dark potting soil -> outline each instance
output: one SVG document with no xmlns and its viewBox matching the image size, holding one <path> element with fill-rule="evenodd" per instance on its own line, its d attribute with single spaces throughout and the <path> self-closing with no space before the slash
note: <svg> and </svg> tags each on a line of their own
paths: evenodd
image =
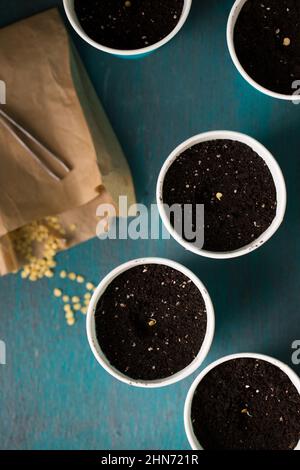
<svg viewBox="0 0 300 470">
<path fill-rule="evenodd" d="M 161 40 L 169 34 L 176 26 L 180 18 L 183 8 L 184 0 L 132 0 L 128 1 L 122 0 L 75 0 L 75 10 L 82 27 L 89 37 L 98 43 L 113 48 L 123 50 L 132 50 L 147 47 Z"/>
<path fill-rule="evenodd" d="M 259 84 L 272 91 L 287 95 L 292 95 L 300 87 L 292 84 L 300 78 L 300 0 L 248 0 L 243 7 L 237 20 L 234 32 L 234 44 L 239 61 L 247 73 Z"/>
<path fill-rule="evenodd" d="M 131 378 L 145 380 L 151 380 L 165 378 L 172 375 L 181 370 L 191 363 L 198 353 L 205 337 L 207 322 L 205 305 L 202 295 L 194 283 L 187 277 L 181 273 L 165 265 L 147 264 L 134 267 L 119 275 L 107 288 L 98 303 L 95 316 L 97 339 L 103 352 L 114 367 Z"/>
<path fill-rule="evenodd" d="M 199 384 L 194 395 L 191 413 L 194 432 L 200 444 L 208 450 L 290 450 L 295 448 L 300 438 L 300 397 L 297 390 L 287 375 L 277 367 L 265 361 L 248 358 L 242 358 L 225 362 L 210 371 Z"/>
<path fill-rule="evenodd" d="M 236 141 L 219 139 L 196 144 L 182 153 L 169 168 L 166 174 L 163 187 L 163 202 L 170 206 L 174 204 L 191 204 L 195 215 L 197 204 L 204 204 L 204 242 L 203 249 L 210 251 L 221 252 L 236 250 L 254 241 L 270 226 L 276 214 L 276 188 L 270 171 L 264 160 L 247 145 Z M 196 228 L 196 216 L 194 216 L 192 226 L 194 232 Z"/>
</svg>

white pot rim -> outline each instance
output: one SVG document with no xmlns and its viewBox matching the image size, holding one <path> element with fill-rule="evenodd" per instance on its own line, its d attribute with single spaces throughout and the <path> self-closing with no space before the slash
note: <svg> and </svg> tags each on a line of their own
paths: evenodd
<svg viewBox="0 0 300 470">
<path fill-rule="evenodd" d="M 188 139 L 175 148 L 166 160 L 161 168 L 157 183 L 156 196 L 158 209 L 162 220 L 166 228 L 173 238 L 186 249 L 194 253 L 205 257 L 219 259 L 226 259 L 233 258 L 248 254 L 258 248 L 273 236 L 281 224 L 285 215 L 287 195 L 286 194 L 286 188 L 284 178 L 281 170 L 277 162 L 273 156 L 263 145 L 253 138 L 245 134 L 232 131 L 221 130 L 202 133 L 194 136 Z M 200 249 L 183 239 L 175 230 L 171 224 L 164 208 L 163 199 L 163 187 L 164 181 L 167 171 L 180 154 L 192 146 L 198 143 L 217 139 L 223 139 L 239 141 L 248 145 L 265 161 L 272 175 L 276 189 L 277 201 L 276 215 L 271 224 L 260 236 L 249 244 L 234 251 L 222 252 L 216 252 Z"/>
<path fill-rule="evenodd" d="M 225 356 L 215 361 L 208 366 L 196 377 L 189 390 L 185 401 L 184 410 L 184 424 L 187 437 L 190 444 L 193 450 L 204 450 L 194 433 L 191 418 L 191 409 L 193 397 L 196 389 L 199 384 L 210 371 L 221 364 L 228 361 L 241 358 L 248 358 L 259 359 L 270 363 L 276 366 L 284 372 L 289 378 L 300 395 L 300 379 L 296 373 L 287 365 L 279 360 L 267 355 L 255 353 L 239 353 Z M 294 450 L 300 450 L 300 439 L 298 444 Z"/>
<path fill-rule="evenodd" d="M 192 0 L 184 0 L 184 4 L 182 13 L 180 18 L 174 29 L 165 37 L 161 40 L 156 43 L 146 47 L 138 49 L 132 50 L 122 50 L 111 48 L 107 46 L 100 44 L 89 37 L 86 33 L 81 26 L 74 9 L 74 0 L 63 0 L 65 12 L 73 28 L 82 39 L 95 48 L 104 52 L 115 55 L 125 57 L 123 58 L 148 54 L 152 52 L 161 47 L 171 40 L 181 29 L 185 23 L 188 17 L 192 4 Z"/>
<path fill-rule="evenodd" d="M 117 267 L 107 274 L 95 290 L 88 308 L 86 324 L 87 335 L 90 347 L 96 359 L 103 368 L 115 378 L 129 385 L 147 388 L 154 388 L 163 387 L 177 382 L 187 377 L 198 369 L 206 357 L 210 349 L 213 339 L 215 327 L 215 318 L 213 305 L 207 289 L 204 285 L 194 273 L 184 266 L 174 261 L 168 259 L 152 257 L 131 260 Z M 205 337 L 201 347 L 196 357 L 190 364 L 180 371 L 169 377 L 162 379 L 149 381 L 132 379 L 112 366 L 101 349 L 96 337 L 95 326 L 95 312 L 98 301 L 108 286 L 117 276 L 131 268 L 144 264 L 159 264 L 168 266 L 179 271 L 191 279 L 201 292 L 205 303 L 207 316 L 207 327 Z"/>
<path fill-rule="evenodd" d="M 226 31 L 228 49 L 232 60 L 237 69 L 243 78 L 251 85 L 256 89 L 262 93 L 271 97 L 283 100 L 299 102 L 300 100 L 300 95 L 287 95 L 272 91 L 266 88 L 255 81 L 245 70 L 242 66 L 237 56 L 234 43 L 234 30 L 236 22 L 240 12 L 247 0 L 236 0 L 230 12 L 227 24 L 227 33 Z"/>
</svg>

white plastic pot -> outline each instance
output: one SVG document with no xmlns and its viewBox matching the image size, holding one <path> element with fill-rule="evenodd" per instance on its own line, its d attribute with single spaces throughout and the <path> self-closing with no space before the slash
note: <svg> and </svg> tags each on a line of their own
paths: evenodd
<svg viewBox="0 0 300 470">
<path fill-rule="evenodd" d="M 300 95 L 293 94 L 287 95 L 279 93 L 269 90 L 263 86 L 257 83 L 245 70 L 242 66 L 237 56 L 234 43 L 234 31 L 236 22 L 241 11 L 243 7 L 247 0 L 236 0 L 232 8 L 228 19 L 227 28 L 227 41 L 228 47 L 232 60 L 236 67 L 239 72 L 244 79 L 257 90 L 271 97 L 279 99 L 284 100 L 299 102 L 300 100 Z"/>
<path fill-rule="evenodd" d="M 190 444 L 193 450 L 204 450 L 201 444 L 196 437 L 194 433 L 191 417 L 191 411 L 192 403 L 195 391 L 199 384 L 208 373 L 213 369 L 223 363 L 232 360 L 242 358 L 250 358 L 262 360 L 270 363 L 282 370 L 289 378 L 300 395 L 300 379 L 296 373 L 288 366 L 282 362 L 276 359 L 266 355 L 253 353 L 241 353 L 226 356 L 214 362 L 204 369 L 192 384 L 187 395 L 184 408 L 184 424 L 187 437 Z M 300 450 L 300 440 L 295 449 L 293 450 Z M 204 422 L 202 426 L 206 426 Z"/>
<path fill-rule="evenodd" d="M 84 40 L 89 44 L 99 50 L 118 56 L 125 58 L 139 58 L 152 52 L 161 47 L 171 40 L 181 29 L 186 21 L 190 11 L 192 3 L 192 0 L 184 0 L 184 4 L 182 13 L 180 19 L 175 27 L 168 35 L 158 42 L 149 46 L 143 48 L 132 50 L 124 50 L 114 49 L 98 43 L 89 37 L 84 30 L 81 25 L 76 14 L 74 6 L 74 0 L 63 0 L 63 2 L 66 14 L 71 24 L 74 29 L 81 37 Z"/>
<path fill-rule="evenodd" d="M 181 380 L 194 372 L 202 363 L 206 357 L 210 349 L 214 334 L 215 323 L 214 310 L 210 297 L 205 287 L 199 279 L 190 270 L 176 262 L 167 259 L 157 258 L 144 258 L 132 260 L 121 265 L 110 272 L 100 283 L 95 291 L 88 308 L 86 328 L 89 344 L 96 359 L 103 368 L 115 378 L 129 385 L 140 387 L 154 388 L 161 387 L 172 384 Z M 112 366 L 101 349 L 96 337 L 95 324 L 95 313 L 98 301 L 113 280 L 122 273 L 136 266 L 144 264 L 159 264 L 168 266 L 182 273 L 190 279 L 197 286 L 203 297 L 205 303 L 207 315 L 207 327 L 205 337 L 199 352 L 196 357 L 187 367 L 171 376 L 163 379 L 150 381 L 138 380 L 132 379 L 128 376 L 122 373 Z"/>
<path fill-rule="evenodd" d="M 205 257 L 220 259 L 235 258 L 250 253 L 258 248 L 273 236 L 279 227 L 283 220 L 286 207 L 286 188 L 284 178 L 281 170 L 275 159 L 271 154 L 264 146 L 254 139 L 247 135 L 230 131 L 213 131 L 194 136 L 181 144 L 172 152 L 163 165 L 158 178 L 156 194 L 158 209 L 163 222 L 166 228 L 175 240 L 188 250 Z M 272 175 L 276 189 L 277 203 L 276 216 L 267 230 L 249 244 L 242 247 L 236 250 L 227 252 L 213 252 L 198 248 L 196 245 L 184 240 L 182 236 L 176 232 L 170 221 L 165 209 L 163 201 L 163 186 L 165 177 L 170 167 L 180 154 L 192 146 L 198 143 L 218 139 L 222 139 L 238 141 L 248 145 L 265 161 Z"/>
</svg>

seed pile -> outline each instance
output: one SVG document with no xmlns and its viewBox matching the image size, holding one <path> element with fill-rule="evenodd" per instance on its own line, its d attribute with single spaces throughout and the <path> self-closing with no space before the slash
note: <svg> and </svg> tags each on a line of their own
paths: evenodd
<svg viewBox="0 0 300 470">
<path fill-rule="evenodd" d="M 200 143 L 188 149 L 180 155 L 170 167 L 166 174 L 163 189 L 163 202 L 170 206 L 174 204 L 191 204 L 193 209 L 192 230 L 196 231 L 196 204 L 204 204 L 204 249 L 209 251 L 222 252 L 236 250 L 256 240 L 271 224 L 276 214 L 277 201 L 275 184 L 269 169 L 262 158 L 248 146 L 237 141 L 219 139 Z"/>
<path fill-rule="evenodd" d="M 203 342 L 206 331 L 207 321 L 205 305 L 203 298 L 199 290 L 191 280 L 181 273 L 167 266 L 154 264 L 147 264 L 132 268 L 123 273 L 113 280 L 100 299 L 97 306 L 95 315 L 97 339 L 102 350 L 112 365 L 121 372 L 134 379 L 149 380 L 164 378 L 172 375 L 186 367 L 197 355 Z"/>
<path fill-rule="evenodd" d="M 33 282 L 44 277 L 52 278 L 54 274 L 53 270 L 56 266 L 55 256 L 59 250 L 63 248 L 65 244 L 65 231 L 60 224 L 57 217 L 48 217 L 40 221 L 35 221 L 17 230 L 12 233 L 12 242 L 18 256 L 21 260 L 24 266 L 20 276 L 25 279 L 27 278 Z"/>
<path fill-rule="evenodd" d="M 146 47 L 159 41 L 168 35 L 176 26 L 180 18 L 185 0 L 75 0 L 75 10 L 82 27 L 88 36 L 100 44 L 113 48 L 124 50 L 132 50 Z"/>
<path fill-rule="evenodd" d="M 300 79 L 300 2 L 296 0 L 248 0 L 243 7 L 237 20 L 234 33 L 234 42 L 237 55 L 244 69 L 255 81 L 269 90 L 288 95 L 292 95 L 299 86 L 296 82 Z"/>
<path fill-rule="evenodd" d="M 202 446 L 207 450 L 290 450 L 295 448 L 300 438 L 300 396 L 297 390 L 286 374 L 277 367 L 265 361 L 248 358 L 242 358 L 225 362 L 211 370 L 198 385 L 192 403 L 192 421 L 195 435 Z"/>
<path fill-rule="evenodd" d="M 59 222 L 58 217 L 47 217 L 40 221 L 33 222 L 17 230 L 12 233 L 12 241 L 18 257 L 23 264 L 23 268 L 21 271 L 21 278 L 35 282 L 45 277 L 52 278 L 55 276 L 55 268 L 57 265 L 55 258 L 56 254 L 65 246 L 66 240 L 66 232 Z M 62 270 L 60 273 L 60 279 L 73 281 L 79 284 L 85 285 L 86 292 L 80 297 L 77 295 L 68 295 L 59 288 L 54 288 L 53 293 L 54 296 L 61 299 L 64 305 L 63 307 L 67 324 L 71 326 L 75 324 L 75 312 L 80 312 L 85 315 L 93 292 L 95 288 L 94 284 L 90 282 L 85 282 L 84 276 Z M 71 232 L 76 230 L 76 224 L 71 224 L 68 228 Z M 72 291 L 74 293 L 74 285 Z M 76 290 L 78 292 L 78 285 Z"/>
</svg>

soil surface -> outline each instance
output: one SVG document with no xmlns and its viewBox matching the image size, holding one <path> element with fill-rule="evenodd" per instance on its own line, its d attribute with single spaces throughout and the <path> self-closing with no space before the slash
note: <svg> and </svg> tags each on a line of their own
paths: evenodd
<svg viewBox="0 0 300 470">
<path fill-rule="evenodd" d="M 211 370 L 200 383 L 197 388 L 192 403 L 192 421 L 195 434 L 199 442 L 206 450 L 290 450 L 295 448 L 300 438 L 300 395 L 288 376 L 277 367 L 265 361 L 247 358 L 228 361 Z"/>
<path fill-rule="evenodd" d="M 203 227 L 203 222 L 195 217 L 197 204 L 204 204 L 204 242 L 203 249 L 208 251 L 223 252 L 236 250 L 256 240 L 271 224 L 276 214 L 277 201 L 275 184 L 269 169 L 263 159 L 248 146 L 237 141 L 219 139 L 198 144 L 183 152 L 170 167 L 166 174 L 163 187 L 163 202 L 169 206 L 190 204 L 193 209 L 193 218 L 189 219 L 194 232 L 199 229 L 199 223 Z M 171 222 L 174 227 L 174 221 L 171 217 Z"/>
<path fill-rule="evenodd" d="M 180 272 L 164 265 L 152 264 L 147 264 L 131 268 L 114 279 L 100 299 L 97 306 L 95 317 L 97 339 L 103 351 L 112 365 L 117 369 L 133 379 L 150 380 L 165 378 L 174 374 L 189 365 L 197 355 L 202 345 L 206 333 L 207 319 L 205 305 L 202 295 L 194 283 L 187 277 Z"/>
<path fill-rule="evenodd" d="M 89 37 L 98 43 L 105 46 L 121 50 L 133 50 L 147 47 L 160 41 L 173 31 L 179 21 L 181 14 L 183 10 L 184 0 L 132 0 L 128 1 L 122 0 L 75 0 L 75 10 L 82 27 Z"/>
<path fill-rule="evenodd" d="M 296 90 L 300 90 L 300 71 L 300 2 L 296 0 L 248 0 L 242 9 L 236 24 L 234 34 L 234 42 L 237 55 L 241 64 L 250 77 L 254 79 L 257 83 L 272 91 L 287 95 L 293 95 Z"/>
</svg>

